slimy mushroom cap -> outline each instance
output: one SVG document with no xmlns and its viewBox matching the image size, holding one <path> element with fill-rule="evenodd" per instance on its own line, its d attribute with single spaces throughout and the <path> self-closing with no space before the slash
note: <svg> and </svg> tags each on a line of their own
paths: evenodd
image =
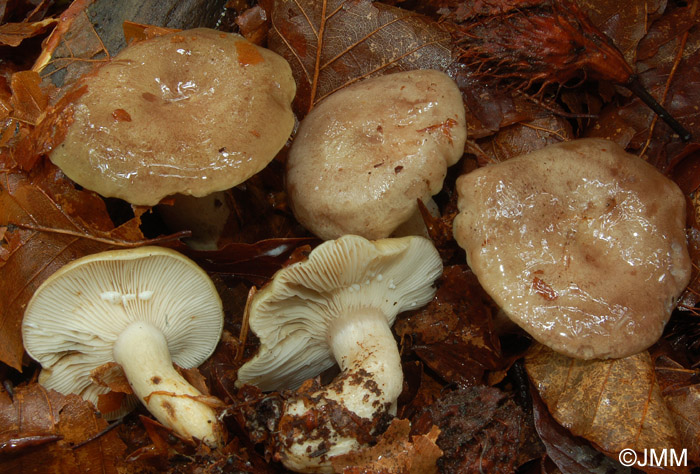
<svg viewBox="0 0 700 474">
<path fill-rule="evenodd" d="M 680 294 L 689 281 L 691 265 L 685 238 L 685 199 L 679 188 L 648 163 L 626 152 L 614 142 L 598 139 L 583 139 L 550 146 L 530 154 L 478 169 L 459 178 L 457 185 L 460 213 L 454 221 L 454 237 L 467 252 L 467 260 L 482 285 L 509 317 L 540 342 L 566 355 L 585 359 L 623 357 L 642 351 L 658 340 Z"/>
<path fill-rule="evenodd" d="M 313 233 L 324 239 L 334 239 L 346 234 L 360 235 L 369 239 L 385 238 L 417 212 L 417 198 L 426 201 L 440 191 L 448 168 L 462 156 L 466 137 L 465 112 L 460 91 L 452 79 L 444 73 L 433 70 L 414 70 L 371 78 L 339 90 L 321 101 L 303 120 L 293 143 L 287 163 L 287 185 L 291 206 L 298 221 Z"/>
<path fill-rule="evenodd" d="M 165 196 L 180 193 L 199 197 L 240 184 L 266 166 L 287 141 L 295 122 L 291 106 L 296 88 L 288 63 L 279 55 L 252 44 L 239 35 L 199 28 L 148 39 L 128 46 L 110 61 L 79 82 L 88 90 L 71 104 L 73 115 L 64 141 L 50 153 L 50 158 L 70 178 L 82 186 L 108 197 L 117 197 L 138 205 L 155 205 Z"/>
</svg>

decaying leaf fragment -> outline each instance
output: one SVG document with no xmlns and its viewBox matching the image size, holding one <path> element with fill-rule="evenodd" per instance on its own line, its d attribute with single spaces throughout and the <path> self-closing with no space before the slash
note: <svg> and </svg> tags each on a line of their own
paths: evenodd
<svg viewBox="0 0 700 474">
<path fill-rule="evenodd" d="M 12 451 L 0 450 L 0 473 L 53 472 L 68 474 L 90 472 L 115 473 L 127 448 L 114 431 L 102 434 L 108 423 L 96 413 L 93 406 L 76 395 L 64 396 L 54 391 L 48 391 L 36 383 L 22 387 L 16 388 L 12 397 L 6 392 L 0 390 L 0 439 L 11 435 L 17 440 L 35 437 L 39 434 L 43 436 L 45 442 L 30 444 L 24 449 Z"/>
<path fill-rule="evenodd" d="M 486 472 L 496 474 L 512 473 L 516 468 L 516 461 L 520 447 L 521 426 L 524 420 L 523 410 L 503 392 L 493 387 L 481 386 L 474 386 L 448 393 L 429 406 L 419 415 L 415 424 L 415 431 L 425 432 L 427 426 L 436 425 L 441 431 L 436 443 L 445 453 L 438 461 L 439 472 L 447 474 L 476 473 Z"/>
<path fill-rule="evenodd" d="M 333 458 L 332 463 L 335 472 L 345 474 L 362 474 L 371 473 L 394 474 L 434 474 L 438 472 L 437 461 L 442 454 L 442 450 L 435 444 L 441 430 L 434 425 L 427 434 L 410 436 L 410 422 L 406 420 L 394 419 L 384 434 L 380 436 L 376 445 Z"/>
</svg>

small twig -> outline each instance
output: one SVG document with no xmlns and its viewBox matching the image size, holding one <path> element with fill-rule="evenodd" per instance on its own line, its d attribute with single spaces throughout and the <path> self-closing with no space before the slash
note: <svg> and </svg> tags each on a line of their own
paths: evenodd
<svg viewBox="0 0 700 474">
<path fill-rule="evenodd" d="M 18 223 L 13 225 L 19 228 L 41 232 L 52 233 L 56 234 L 67 235 L 125 248 L 132 248 L 177 240 L 191 236 L 191 231 L 180 231 L 166 236 L 138 241 L 129 241 L 118 239 L 104 238 L 66 229 L 59 229 L 38 225 Z"/>
<path fill-rule="evenodd" d="M 120 418 L 110 424 L 102 430 L 96 434 L 85 440 L 77 444 L 72 447 L 73 450 L 77 449 L 95 440 L 104 435 L 113 429 L 120 424 L 121 424 L 123 419 Z"/>
<path fill-rule="evenodd" d="M 240 345 L 237 351 L 235 359 L 236 363 L 241 361 L 243 356 L 248 333 L 249 331 L 249 319 L 250 305 L 252 300 L 258 289 L 254 286 L 252 286 L 249 291 L 246 303 L 244 310 L 243 317 L 240 334 L 239 335 L 239 341 Z"/>
<path fill-rule="evenodd" d="M 690 132 L 687 130 L 650 94 L 642 84 L 637 75 L 632 75 L 629 81 L 623 85 L 638 97 L 663 120 L 664 120 L 673 131 L 678 134 L 682 141 L 686 142 L 691 140 L 692 136 Z"/>
<path fill-rule="evenodd" d="M 563 141 L 567 141 L 569 139 L 558 131 L 553 130 L 538 126 L 530 124 L 524 122 L 520 122 L 520 126 L 521 125 L 525 127 L 530 128 L 539 132 L 544 132 L 555 136 L 559 138 Z"/>
</svg>

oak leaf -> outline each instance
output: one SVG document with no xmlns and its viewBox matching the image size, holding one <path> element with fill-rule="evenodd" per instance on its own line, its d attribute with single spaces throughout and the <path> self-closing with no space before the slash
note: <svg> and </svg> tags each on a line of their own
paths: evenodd
<svg viewBox="0 0 700 474">
<path fill-rule="evenodd" d="M 300 119 L 323 98 L 348 85 L 371 76 L 406 70 L 421 69 L 444 69 L 451 63 L 450 38 L 434 21 L 410 11 L 373 2 L 369 0 L 283 0 L 272 2 L 268 0 L 262 5 L 270 13 L 271 23 L 268 39 L 268 47 L 284 57 L 291 65 L 297 87 L 294 109 Z"/>
<path fill-rule="evenodd" d="M 680 448 L 680 440 L 657 382 L 653 363 L 647 351 L 622 359 L 598 360 L 578 360 L 557 353 L 545 346 L 536 344 L 525 357 L 525 366 L 530 378 L 555 420 L 575 435 L 592 441 L 606 453 L 616 454 L 625 449 L 633 449 L 641 453 L 644 449 Z"/>
</svg>

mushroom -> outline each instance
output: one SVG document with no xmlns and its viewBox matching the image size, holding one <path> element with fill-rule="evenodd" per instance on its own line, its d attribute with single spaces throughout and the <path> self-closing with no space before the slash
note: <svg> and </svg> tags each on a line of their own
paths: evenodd
<svg viewBox="0 0 700 474">
<path fill-rule="evenodd" d="M 279 55 L 251 43 L 238 35 L 200 28 L 160 36 L 133 44 L 121 51 L 115 58 L 81 80 L 78 85 L 88 89 L 65 110 L 70 122 L 64 141 L 51 152 L 50 158 L 70 178 L 82 186 L 107 197 L 117 197 L 137 205 L 156 205 L 163 197 L 177 193 L 201 197 L 239 184 L 265 167 L 285 144 L 294 126 L 294 117 L 290 107 L 296 88 L 289 64 Z"/>
<path fill-rule="evenodd" d="M 134 393 L 158 420 L 185 438 L 196 438 L 216 447 L 222 442 L 223 431 L 209 400 L 187 382 L 173 367 L 173 362 L 184 368 L 196 367 L 209 357 L 217 345 L 223 326 L 222 303 L 212 282 L 206 273 L 188 258 L 172 250 L 159 247 L 142 247 L 134 249 L 109 251 L 91 255 L 75 260 L 53 274 L 36 290 L 25 311 L 22 327 L 25 350 L 43 366 L 38 381 L 45 387 L 66 394 L 75 393 L 97 405 L 99 395 L 110 391 L 106 387 L 93 383 L 91 377 L 92 371 L 112 362 L 120 364 Z M 134 405 L 127 403 L 122 410 L 106 414 L 109 419 L 124 415 Z"/>
<path fill-rule="evenodd" d="M 355 234 L 372 240 L 387 237 L 399 226 L 418 213 L 417 198 L 427 202 L 441 190 L 448 166 L 456 163 L 462 155 L 466 139 L 465 112 L 459 88 L 446 74 L 433 70 L 414 70 L 371 78 L 344 88 L 325 98 L 303 119 L 289 153 L 286 180 L 291 207 L 298 221 L 316 235 L 324 239 L 333 239 L 345 234 Z"/>
<path fill-rule="evenodd" d="M 685 235 L 685 199 L 678 187 L 649 164 L 610 141 L 599 139 L 582 139 L 558 144 L 497 164 L 481 168 L 460 177 L 457 182 L 459 214 L 454 221 L 454 238 L 466 251 L 467 261 L 484 288 L 509 317 L 538 341 L 565 355 L 577 358 L 622 358 L 644 350 L 658 340 L 680 294 L 689 281 L 691 266 Z"/>
<path fill-rule="evenodd" d="M 298 472 L 332 472 L 329 458 L 351 451 L 367 441 L 364 437 L 396 411 L 396 401 L 402 389 L 403 378 L 400 355 L 390 328 L 399 312 L 420 307 L 429 301 L 434 293 L 433 282 L 442 273 L 442 261 L 429 239 L 413 236 L 372 242 L 358 236 L 348 235 L 335 240 L 325 242 L 312 251 L 307 260 L 289 266 L 277 272 L 271 282 L 256 294 L 250 305 L 250 327 L 260 340 L 259 352 L 239 369 L 237 385 L 253 384 L 265 391 L 298 388 L 304 380 L 317 375 L 337 363 L 343 371 L 331 384 L 308 393 L 299 393 L 287 400 L 277 433 L 280 459 L 286 467 Z M 359 423 L 367 429 L 354 430 Z"/>
</svg>

